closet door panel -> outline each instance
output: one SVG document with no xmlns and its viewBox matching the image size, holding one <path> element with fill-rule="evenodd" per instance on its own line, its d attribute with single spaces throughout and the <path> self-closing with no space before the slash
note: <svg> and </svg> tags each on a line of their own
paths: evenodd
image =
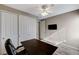
<svg viewBox="0 0 79 59">
<path fill-rule="evenodd" d="M 44 39 L 45 37 L 45 19 L 44 21 L 40 21 L 40 39 Z"/>
<path fill-rule="evenodd" d="M 27 40 L 28 36 L 27 34 L 28 32 L 28 27 L 27 29 L 28 25 L 27 24 L 28 22 L 26 18 L 26 16 L 24 16 L 20 15 L 19 18 L 19 45 L 21 45 L 21 41 L 23 41 Z"/>
<path fill-rule="evenodd" d="M 18 25 L 17 20 L 17 15 L 15 14 L 11 14 L 10 27 L 10 38 L 11 38 L 14 45 L 16 48 L 18 45 L 18 30 L 17 27 L 18 29 L 17 23 Z"/>
<path fill-rule="evenodd" d="M 5 46 L 5 42 L 9 37 L 11 39 L 13 44 L 14 44 L 15 48 L 17 45 L 17 15 L 12 13 L 6 12 L 1 12 L 1 16 L 2 26 L 2 32 L 1 30 L 2 34 L 1 37 L 2 35 L 1 43 L 2 41 L 2 54 L 5 54 L 6 53 Z"/>
<path fill-rule="evenodd" d="M 1 15 L 1 19 L 2 23 L 1 26 L 2 24 L 1 30 L 2 28 L 2 32 L 1 35 L 2 33 L 1 37 L 2 35 L 1 41 L 2 45 L 1 43 L 2 53 L 3 54 L 7 53 L 6 52 L 5 47 L 5 42 L 9 37 L 10 39 L 10 17 L 8 13 L 6 13 L 2 12 Z"/>
<path fill-rule="evenodd" d="M 36 24 L 36 19 L 33 18 L 29 16 L 20 15 L 19 18 L 19 44 L 21 41 L 25 41 L 31 39 L 36 38 L 36 26 L 37 22 Z"/>
</svg>

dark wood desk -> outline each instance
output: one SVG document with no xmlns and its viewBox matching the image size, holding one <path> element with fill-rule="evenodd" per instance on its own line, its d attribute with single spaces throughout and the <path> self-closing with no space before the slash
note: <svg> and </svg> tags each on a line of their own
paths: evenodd
<svg viewBox="0 0 79 59">
<path fill-rule="evenodd" d="M 53 46 L 49 44 L 36 39 L 32 39 L 30 40 L 29 40 L 21 42 L 25 49 L 28 51 L 29 55 L 52 55 L 55 51 L 57 48 L 56 46 Z"/>
</svg>

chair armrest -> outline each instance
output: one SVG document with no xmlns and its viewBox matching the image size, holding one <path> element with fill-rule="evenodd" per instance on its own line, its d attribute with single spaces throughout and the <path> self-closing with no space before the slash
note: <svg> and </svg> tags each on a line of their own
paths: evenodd
<svg viewBox="0 0 79 59">
<path fill-rule="evenodd" d="M 24 49 L 25 48 L 21 45 L 22 46 L 18 46 L 16 49 L 16 51 L 17 53 L 23 51 Z"/>
<path fill-rule="evenodd" d="M 22 44 L 20 47 L 19 45 L 16 49 L 16 50 L 24 46 Z"/>
</svg>

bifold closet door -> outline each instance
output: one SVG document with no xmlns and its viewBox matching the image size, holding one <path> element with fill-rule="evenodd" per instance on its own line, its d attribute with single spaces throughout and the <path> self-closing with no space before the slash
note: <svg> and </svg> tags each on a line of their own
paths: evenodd
<svg viewBox="0 0 79 59">
<path fill-rule="evenodd" d="M 12 41 L 12 42 L 16 48 L 18 45 L 18 39 L 17 26 L 17 15 L 13 13 L 7 12 L 1 12 L 1 24 L 2 22 L 1 26 L 2 25 L 1 29 L 3 30 L 1 30 L 2 34 L 1 32 L 2 36 L 2 40 L 1 38 L 2 46 L 2 54 L 5 54 L 6 53 L 5 48 L 5 42 L 9 37 Z"/>
<path fill-rule="evenodd" d="M 27 16 L 21 15 L 19 17 L 19 44 L 20 46 L 22 41 L 28 40 L 28 36 L 29 28 L 28 30 L 29 25 L 28 22 L 29 24 Z"/>
<path fill-rule="evenodd" d="M 21 15 L 19 17 L 19 46 L 23 40 L 24 41 L 31 39 L 36 38 L 36 28 L 37 22 L 36 24 L 36 19 L 33 18 L 29 16 Z"/>
</svg>

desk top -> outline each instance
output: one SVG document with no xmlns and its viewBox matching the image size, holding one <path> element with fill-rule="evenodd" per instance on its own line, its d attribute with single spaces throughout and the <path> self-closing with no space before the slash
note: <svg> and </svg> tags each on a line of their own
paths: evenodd
<svg viewBox="0 0 79 59">
<path fill-rule="evenodd" d="M 33 39 L 29 40 L 21 42 L 24 47 L 28 52 L 30 55 L 52 55 L 55 51 L 57 48 L 57 47 L 49 44 L 36 39 Z"/>
</svg>

